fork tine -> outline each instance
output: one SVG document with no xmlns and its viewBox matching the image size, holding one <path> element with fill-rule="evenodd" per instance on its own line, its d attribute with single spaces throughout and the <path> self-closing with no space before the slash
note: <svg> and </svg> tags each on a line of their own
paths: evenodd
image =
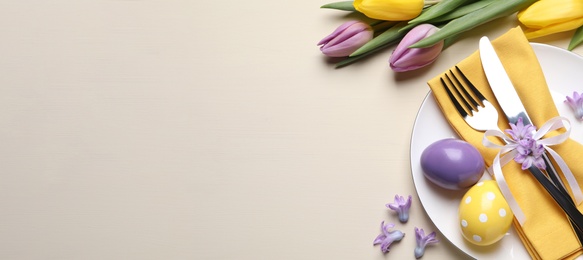
<svg viewBox="0 0 583 260">
<path fill-rule="evenodd" d="M 466 99 L 465 101 L 468 106 L 473 110 L 477 110 L 482 105 L 476 101 L 476 100 L 468 91 L 466 86 L 472 85 L 471 84 L 463 74 L 458 68 L 458 72 L 462 75 L 464 83 L 466 83 L 465 85 L 460 82 L 460 81 L 456 75 L 452 70 L 449 70 L 450 74 L 452 75 L 453 79 L 454 87 L 455 85 L 458 92 L 458 93 Z"/>
<path fill-rule="evenodd" d="M 458 97 L 458 103 L 461 99 L 461 103 L 460 103 L 467 113 L 472 117 L 474 112 L 477 112 L 477 108 L 476 106 L 472 106 L 467 100 L 468 98 L 472 99 L 472 97 L 468 95 L 463 95 L 460 91 L 460 89 L 464 90 L 464 86 L 459 83 L 455 74 L 450 70 L 449 69 L 450 74 L 445 73 L 445 78 L 447 79 L 447 83 L 449 83 L 450 89 L 452 91 L 453 95 Z M 453 78 L 457 83 L 457 85 L 450 79 Z M 450 76 L 451 73 L 451 78 Z"/>
<path fill-rule="evenodd" d="M 440 80 L 449 97 L 451 101 L 454 105 L 459 114 L 464 118 L 468 116 L 468 112 L 466 112 L 466 111 L 458 101 L 451 91 L 448 86 L 443 79 L 443 77 L 440 77 Z M 447 74 L 445 74 L 446 76 L 447 78 Z"/>
<path fill-rule="evenodd" d="M 462 79 L 466 84 L 466 85 L 478 99 L 480 103 L 478 103 L 472 98 L 473 103 L 477 106 L 484 106 L 483 101 L 486 100 L 484 96 L 481 93 L 475 86 L 476 85 L 472 84 L 462 71 L 461 71 L 457 65 L 456 64 L 455 68 L 457 72 L 458 72 Z M 463 88 L 465 92 L 469 94 L 465 88 Z"/>
<path fill-rule="evenodd" d="M 450 70 L 449 71 L 453 79 L 453 82 L 447 73 L 445 74 L 447 79 L 451 85 L 453 89 L 457 95 L 459 97 L 462 99 L 463 103 L 470 113 L 471 114 L 475 111 L 477 111 L 477 106 L 475 105 L 475 101 L 472 96 L 471 97 L 465 89 L 465 88 L 459 81 L 454 73 Z M 471 100 L 471 105 L 468 101 L 468 99 Z M 465 94 L 462 94 L 462 90 L 463 92 Z"/>
<path fill-rule="evenodd" d="M 458 112 L 470 127 L 478 131 L 485 131 L 491 129 L 499 129 L 498 122 L 498 111 L 477 89 L 461 71 L 456 65 L 455 72 L 453 68 L 444 73 L 440 80 L 447 93 L 450 100 Z"/>
</svg>

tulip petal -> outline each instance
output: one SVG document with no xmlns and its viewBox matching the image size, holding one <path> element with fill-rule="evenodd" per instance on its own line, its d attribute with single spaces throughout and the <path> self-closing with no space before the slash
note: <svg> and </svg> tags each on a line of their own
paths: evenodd
<svg viewBox="0 0 583 260">
<path fill-rule="evenodd" d="M 326 55 L 332 57 L 344 57 L 348 56 L 359 47 L 363 45 L 369 41 L 373 37 L 373 32 L 369 30 L 363 31 L 348 38 L 334 44 L 327 48 L 321 51 Z"/>
<path fill-rule="evenodd" d="M 394 62 L 390 62 L 390 66 L 393 70 L 397 72 L 401 72 L 413 70 L 426 66 L 434 62 L 439 56 L 442 50 L 444 42 L 442 41 L 431 47 L 425 48 L 413 48 L 399 59 Z"/>
<path fill-rule="evenodd" d="M 426 66 L 435 61 L 443 49 L 444 41 L 440 41 L 432 46 L 424 48 L 410 48 L 409 46 L 433 34 L 439 30 L 438 28 L 430 24 L 422 24 L 417 26 L 407 33 L 407 34 L 401 41 L 390 57 L 389 61 L 391 69 L 397 72 L 401 72 L 413 70 Z"/>
<path fill-rule="evenodd" d="M 398 60 L 403 54 L 409 50 L 409 46 L 419 41 L 436 32 L 439 29 L 430 24 L 422 24 L 417 26 L 407 33 L 403 38 L 391 56 Z"/>
<path fill-rule="evenodd" d="M 566 22 L 583 17 L 583 1 L 579 0 L 540 0 L 517 14 L 518 20 L 524 25 L 529 28 L 540 29 L 553 25 Z"/>
<path fill-rule="evenodd" d="M 336 29 L 329 35 L 324 38 L 319 42 L 316 44 L 319 45 L 325 44 L 328 42 L 339 35 L 345 30 L 352 25 L 358 22 L 359 21 L 348 21 L 340 26 Z"/>
<path fill-rule="evenodd" d="M 357 23 L 356 23 L 347 28 L 340 34 L 326 43 L 326 46 L 329 47 L 336 45 L 353 37 L 363 31 L 367 29 L 367 28 L 363 26 L 358 26 L 361 24 Z"/>
<path fill-rule="evenodd" d="M 373 38 L 373 31 L 371 26 L 361 21 L 348 21 L 337 28 L 334 32 L 327 36 L 318 43 L 323 54 L 332 57 L 346 57 L 369 41 Z"/>
<path fill-rule="evenodd" d="M 367 17 L 380 20 L 393 21 L 403 21 L 412 19 L 418 16 L 422 11 L 424 4 L 424 0 L 355 0 L 353 4 L 356 10 L 366 15 Z"/>
<path fill-rule="evenodd" d="M 573 30 L 579 27 L 583 26 L 583 17 L 558 24 L 554 24 L 550 26 L 538 29 L 534 28 L 528 28 L 524 31 L 525 35 L 528 39 L 532 39 L 556 33 Z"/>
</svg>

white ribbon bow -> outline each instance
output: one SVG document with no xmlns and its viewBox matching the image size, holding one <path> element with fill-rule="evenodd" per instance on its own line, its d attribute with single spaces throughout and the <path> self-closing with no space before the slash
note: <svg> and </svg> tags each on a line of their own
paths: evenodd
<svg viewBox="0 0 583 260">
<path fill-rule="evenodd" d="M 485 132 L 482 142 L 487 148 L 496 148 L 500 150 L 494 159 L 492 166 L 488 170 L 490 174 L 494 177 L 503 195 L 508 203 L 519 223 L 522 225 L 527 220 L 518 203 L 512 195 L 511 191 L 504 178 L 502 171 L 502 167 L 512 160 L 513 160 L 517 153 L 516 149 L 519 145 L 516 140 L 511 138 L 499 130 L 489 130 Z M 583 194 L 573 174 L 570 170 L 566 163 L 557 152 L 549 147 L 555 145 L 562 143 L 569 138 L 571 127 L 569 120 L 563 117 L 554 117 L 545 123 L 539 130 L 534 133 L 533 138 L 538 144 L 542 144 L 545 150 L 556 162 L 563 174 L 574 196 L 577 206 L 583 201 Z M 565 132 L 552 137 L 541 139 L 544 135 L 550 132 L 562 128 L 566 128 Z M 495 137 L 502 140 L 507 145 L 501 145 L 491 142 L 487 137 Z"/>
</svg>

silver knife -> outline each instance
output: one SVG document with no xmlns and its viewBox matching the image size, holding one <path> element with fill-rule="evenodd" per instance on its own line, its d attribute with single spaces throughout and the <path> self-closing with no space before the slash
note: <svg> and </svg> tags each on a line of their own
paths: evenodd
<svg viewBox="0 0 583 260">
<path fill-rule="evenodd" d="M 506 71 L 488 37 L 485 36 L 480 39 L 479 45 L 480 57 L 484 72 L 495 97 L 507 118 L 510 123 L 516 124 L 519 118 L 522 118 L 524 124 L 532 124 L 530 119 Z M 543 186 L 567 214 L 575 228 L 579 240 L 583 242 L 583 216 L 578 210 L 561 182 L 556 176 L 556 172 L 545 152 L 543 157 L 547 166 L 547 170 L 550 180 L 537 168 L 533 166 L 529 169 L 533 175 Z"/>
<path fill-rule="evenodd" d="M 481 38 L 479 43 L 480 57 L 485 74 L 492 90 L 499 104 L 506 115 L 510 123 L 516 124 L 518 118 L 522 118 L 525 125 L 532 123 L 514 87 L 494 49 L 487 36 Z"/>
</svg>

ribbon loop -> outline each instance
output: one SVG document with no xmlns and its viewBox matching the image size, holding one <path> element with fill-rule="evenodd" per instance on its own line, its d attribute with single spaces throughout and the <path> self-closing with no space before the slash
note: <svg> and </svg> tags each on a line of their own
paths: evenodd
<svg viewBox="0 0 583 260">
<path fill-rule="evenodd" d="M 513 212 L 519 223 L 523 225 L 526 220 L 525 216 L 506 182 L 501 168 L 518 155 L 520 146 L 519 141 L 510 137 L 499 130 L 489 130 L 485 132 L 482 143 L 485 147 L 499 149 L 498 153 L 495 157 L 492 166 L 487 170 L 496 181 L 502 193 Z M 569 186 L 575 199 L 577 206 L 583 202 L 583 193 L 573 174 L 566 163 L 557 152 L 549 147 L 562 143 L 568 139 L 571 131 L 570 123 L 568 119 L 563 117 L 554 117 L 546 122 L 539 130 L 533 133 L 532 138 L 536 143 L 541 145 L 559 167 Z M 550 137 L 542 138 L 546 135 L 562 128 L 566 130 L 563 132 Z M 488 138 L 495 137 L 506 145 L 501 145 L 493 142 Z"/>
</svg>

